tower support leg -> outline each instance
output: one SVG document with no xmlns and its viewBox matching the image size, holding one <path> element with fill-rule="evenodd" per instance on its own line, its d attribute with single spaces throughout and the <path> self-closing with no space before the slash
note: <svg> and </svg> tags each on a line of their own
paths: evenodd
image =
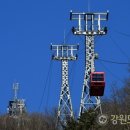
<svg viewBox="0 0 130 130">
<path fill-rule="evenodd" d="M 60 97 L 58 111 L 58 118 L 59 122 L 63 123 L 64 126 L 66 123 L 67 118 L 73 117 L 73 113 L 71 99 L 69 87 L 68 76 L 68 60 L 62 60 L 62 85 L 60 95 Z"/>
<path fill-rule="evenodd" d="M 95 58 L 94 47 L 94 36 L 86 36 L 85 39 L 85 72 L 83 86 L 82 94 L 81 99 L 80 107 L 79 116 L 83 115 L 81 114 L 83 113 L 89 109 L 92 108 L 94 108 L 96 111 L 98 108 L 99 112 L 100 113 L 102 114 L 102 111 L 100 97 L 94 97 L 90 96 L 89 90 L 90 88 L 90 76 L 91 72 L 94 72 L 95 71 L 94 62 Z"/>
</svg>

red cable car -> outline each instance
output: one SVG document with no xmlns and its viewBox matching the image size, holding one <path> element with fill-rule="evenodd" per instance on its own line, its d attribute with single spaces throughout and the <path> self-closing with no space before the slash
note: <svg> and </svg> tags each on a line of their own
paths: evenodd
<svg viewBox="0 0 130 130">
<path fill-rule="evenodd" d="M 89 89 L 90 93 L 90 96 L 103 96 L 104 95 L 105 81 L 105 73 L 103 72 L 92 72 L 90 76 L 90 91 Z"/>
</svg>

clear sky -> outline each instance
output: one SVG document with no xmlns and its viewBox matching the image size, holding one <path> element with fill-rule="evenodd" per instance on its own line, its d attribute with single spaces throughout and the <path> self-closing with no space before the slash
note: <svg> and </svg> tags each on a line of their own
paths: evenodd
<svg viewBox="0 0 130 130">
<path fill-rule="evenodd" d="M 6 108 L 9 100 L 13 98 L 12 84 L 16 81 L 20 83 L 20 88 L 19 97 L 26 99 L 27 109 L 30 112 L 40 112 L 46 109 L 50 109 L 58 106 L 58 102 L 59 98 L 61 83 L 61 66 L 60 62 L 52 61 L 51 58 L 52 53 L 50 49 L 50 43 L 58 44 L 63 43 L 64 35 L 64 30 L 66 33 L 66 42 L 74 44 L 79 43 L 80 47 L 78 54 L 79 56 L 77 61 L 70 63 L 70 88 L 71 92 L 74 111 L 78 112 L 84 75 L 84 39 L 82 36 L 78 37 L 73 35 L 70 31 L 72 26 L 76 25 L 77 22 L 69 21 L 69 14 L 70 10 L 78 12 L 88 12 L 88 0 L 19 0 L 1 0 L 0 3 L 0 112 L 2 113 L 6 112 Z M 89 5 L 90 11 L 98 12 L 105 11 L 109 10 L 110 13 L 109 20 L 106 24 L 108 27 L 108 35 L 100 37 L 101 38 L 96 37 L 95 42 L 95 49 L 99 54 L 100 58 L 120 62 L 129 62 L 130 52 L 130 31 L 129 27 L 130 23 L 130 0 L 89 0 Z M 110 86 L 113 81 L 117 81 L 120 87 L 124 78 L 128 77 L 128 65 L 120 65 L 107 63 L 96 60 L 96 71 L 105 71 L 106 75 L 106 85 L 105 96 L 111 95 Z M 42 98 L 44 88 L 46 88 L 43 99 Z"/>
</svg>

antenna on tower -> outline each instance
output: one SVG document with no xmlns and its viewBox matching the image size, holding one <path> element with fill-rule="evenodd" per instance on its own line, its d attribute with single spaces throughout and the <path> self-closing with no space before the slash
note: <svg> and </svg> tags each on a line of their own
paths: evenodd
<svg viewBox="0 0 130 130">
<path fill-rule="evenodd" d="M 65 33 L 66 33 L 64 28 L 64 43 L 64 45 L 66 41 L 65 40 L 66 40 Z"/>
<path fill-rule="evenodd" d="M 88 12 L 90 12 L 90 0 L 87 0 L 88 4 L 87 2 L 88 6 Z"/>
<path fill-rule="evenodd" d="M 18 91 L 19 87 L 19 83 L 13 83 L 14 96 L 14 100 L 17 100 Z"/>
</svg>

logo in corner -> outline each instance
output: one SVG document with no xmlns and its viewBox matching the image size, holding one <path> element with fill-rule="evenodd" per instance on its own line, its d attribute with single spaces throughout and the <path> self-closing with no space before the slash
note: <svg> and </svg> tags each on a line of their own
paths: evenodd
<svg viewBox="0 0 130 130">
<path fill-rule="evenodd" d="M 108 124 L 108 116 L 105 114 L 101 114 L 97 116 L 97 120 L 96 120 L 99 125 L 104 126 Z"/>
</svg>

